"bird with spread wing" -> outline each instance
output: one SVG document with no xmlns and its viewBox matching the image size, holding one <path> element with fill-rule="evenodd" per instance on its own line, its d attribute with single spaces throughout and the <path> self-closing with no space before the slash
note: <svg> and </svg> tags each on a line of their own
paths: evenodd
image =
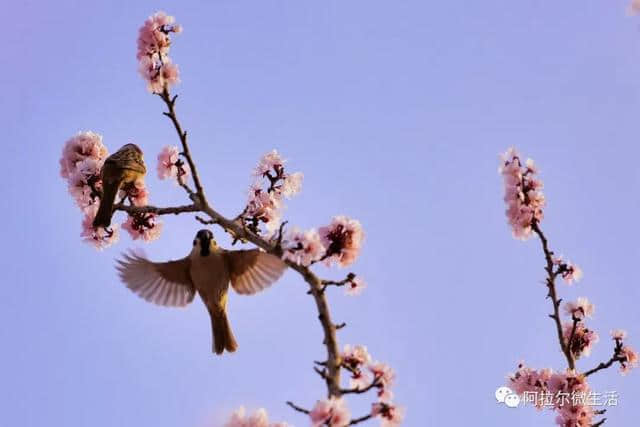
<svg viewBox="0 0 640 427">
<path fill-rule="evenodd" d="M 193 249 L 189 255 L 179 260 L 158 263 L 150 261 L 143 256 L 132 253 L 124 255 L 117 265 L 120 277 L 129 289 L 147 301 L 160 305 L 181 307 L 191 303 L 197 291 L 210 312 L 213 335 L 213 351 L 217 354 L 222 354 L 224 350 L 235 352 L 238 346 L 228 320 L 226 311 L 229 283 L 237 293 L 244 295 L 252 295 L 269 286 L 279 279 L 286 268 L 286 264 L 279 258 L 258 249 L 246 250 L 226 250 L 219 247 L 210 231 L 205 229 L 198 232 L 193 242 Z"/>
</svg>

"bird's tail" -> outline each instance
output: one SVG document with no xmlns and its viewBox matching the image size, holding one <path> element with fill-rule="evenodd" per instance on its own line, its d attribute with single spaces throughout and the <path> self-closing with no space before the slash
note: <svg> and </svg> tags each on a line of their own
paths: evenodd
<svg viewBox="0 0 640 427">
<path fill-rule="evenodd" d="M 216 310 L 215 312 L 211 312 L 212 327 L 213 333 L 213 351 L 217 354 L 222 354 L 225 349 L 230 352 L 235 352 L 238 347 L 237 343 L 231 329 L 225 310 Z"/>
<path fill-rule="evenodd" d="M 106 228 L 110 226 L 111 220 L 113 213 L 113 207 L 117 193 L 119 189 L 119 185 L 108 185 L 104 182 L 103 189 L 103 195 L 100 201 L 99 209 L 93 222 L 93 228 L 102 227 Z"/>
</svg>

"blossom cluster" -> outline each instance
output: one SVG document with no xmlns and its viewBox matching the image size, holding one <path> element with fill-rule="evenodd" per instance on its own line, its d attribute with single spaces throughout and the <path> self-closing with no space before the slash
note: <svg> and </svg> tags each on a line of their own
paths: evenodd
<svg viewBox="0 0 640 427">
<path fill-rule="evenodd" d="M 119 240 L 119 231 L 117 227 L 106 230 L 101 227 L 94 230 L 92 223 L 97 213 L 102 192 L 102 184 L 100 173 L 105 160 L 108 155 L 108 151 L 102 141 L 102 135 L 90 131 L 86 132 L 80 132 L 69 139 L 64 144 L 60 161 L 60 176 L 67 181 L 69 192 L 84 215 L 81 236 L 84 240 L 99 249 L 106 248 Z"/>
<path fill-rule="evenodd" d="M 576 321 L 572 323 L 567 322 L 563 324 L 563 337 L 565 342 L 569 346 L 569 350 L 573 355 L 576 360 L 584 356 L 588 356 L 591 354 L 592 346 L 599 341 L 599 335 L 592 329 L 587 328 L 582 321 Z"/>
<path fill-rule="evenodd" d="M 181 25 L 175 24 L 174 16 L 170 16 L 160 10 L 148 18 L 140 29 L 137 41 L 137 52 L 136 57 L 139 62 L 139 71 L 144 80 L 146 81 L 148 90 L 153 93 L 162 93 L 163 91 L 179 81 L 179 74 L 177 66 L 172 61 L 168 54 L 170 49 L 171 42 L 170 33 L 180 33 L 182 29 Z"/>
<path fill-rule="evenodd" d="M 627 335 L 626 331 L 618 329 L 611 331 L 611 336 L 615 343 L 614 353 L 614 357 L 620 366 L 619 368 L 622 375 L 626 375 L 632 369 L 638 367 L 639 361 L 639 355 L 634 349 L 629 346 L 624 344 L 624 340 L 626 339 Z"/>
<path fill-rule="evenodd" d="M 543 218 L 543 209 L 545 205 L 545 198 L 542 192 L 543 183 L 536 176 L 538 171 L 532 159 L 528 159 L 522 164 L 520 156 L 514 148 L 509 148 L 501 157 L 501 165 L 498 171 L 503 175 L 505 193 L 504 200 L 507 206 L 506 215 L 514 237 L 518 239 L 525 240 L 531 236 L 533 224 L 540 222 Z"/>
<path fill-rule="evenodd" d="M 350 424 L 351 418 L 351 414 L 344 399 L 340 398 L 331 397 L 323 400 L 319 400 L 309 413 L 312 427 L 322 427 L 326 426 L 333 427 L 344 427 Z"/>
<path fill-rule="evenodd" d="M 289 427 L 289 424 L 284 422 L 272 423 L 269 422 L 268 415 L 265 409 L 261 408 L 251 415 L 247 415 L 244 407 L 241 407 L 233 413 L 224 427 Z"/>
<path fill-rule="evenodd" d="M 268 233 L 272 233 L 277 230 L 281 222 L 282 211 L 284 207 L 284 198 L 291 198 L 300 192 L 304 175 L 300 172 L 290 174 L 285 172 L 285 161 L 276 150 L 263 155 L 253 173 L 254 181 L 250 187 L 247 205 L 243 217 L 247 224 L 254 232 L 258 232 L 259 223 L 263 223 Z"/>
<path fill-rule="evenodd" d="M 329 225 L 302 232 L 296 229 L 289 231 L 283 241 L 283 258 L 307 266 L 318 261 L 322 261 L 328 266 L 337 265 L 344 267 L 353 263 L 359 255 L 364 237 L 363 229 L 359 221 L 341 215 L 333 218 Z M 352 282 L 354 289 L 358 287 L 360 283 Z"/>
<path fill-rule="evenodd" d="M 594 330 L 587 328 L 584 324 L 585 318 L 592 317 L 596 307 L 585 297 L 580 297 L 574 302 L 568 302 L 564 304 L 564 312 L 571 317 L 572 322 L 565 322 L 562 324 L 563 334 L 563 339 L 572 355 L 576 360 L 583 356 L 589 356 L 593 345 L 599 341 L 599 336 Z"/>
<path fill-rule="evenodd" d="M 190 172 L 189 166 L 180 157 L 180 150 L 175 146 L 165 146 L 161 151 L 157 157 L 158 163 L 157 168 L 158 178 L 162 180 L 169 179 L 175 179 L 176 183 L 184 185 Z"/>
<path fill-rule="evenodd" d="M 372 388 L 376 390 L 377 402 L 373 403 L 371 416 L 381 418 L 383 426 L 393 426 L 400 425 L 404 417 L 404 409 L 393 404 L 393 394 L 391 389 L 395 379 L 395 373 L 391 367 L 386 364 L 379 362 L 373 362 L 371 357 L 366 347 L 361 345 L 345 345 L 341 357 L 342 367 L 351 374 L 350 381 L 350 387 L 355 390 L 364 390 L 368 388 Z"/>
<path fill-rule="evenodd" d="M 509 386 L 518 394 L 534 393 L 539 396 L 551 396 L 555 397 L 548 406 L 542 399 L 533 402 L 537 408 L 550 407 L 558 413 L 556 420 L 557 425 L 565 427 L 590 426 L 593 419 L 597 414 L 594 407 L 568 397 L 576 395 L 585 395 L 589 393 L 590 389 L 585 376 L 570 370 L 563 372 L 555 372 L 551 369 L 537 370 L 527 367 L 522 362 L 515 373 L 509 376 Z"/>
</svg>

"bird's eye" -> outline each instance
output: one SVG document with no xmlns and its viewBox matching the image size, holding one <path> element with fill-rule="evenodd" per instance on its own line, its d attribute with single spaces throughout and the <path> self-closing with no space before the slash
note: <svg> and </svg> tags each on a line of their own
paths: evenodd
<svg viewBox="0 0 640 427">
<path fill-rule="evenodd" d="M 197 242 L 198 241 L 194 239 L 193 244 L 195 246 Z"/>
</svg>

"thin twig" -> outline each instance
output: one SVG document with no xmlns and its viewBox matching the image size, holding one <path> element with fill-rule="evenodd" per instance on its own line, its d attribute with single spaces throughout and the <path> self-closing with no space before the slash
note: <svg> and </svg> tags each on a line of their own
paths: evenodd
<svg viewBox="0 0 640 427">
<path fill-rule="evenodd" d="M 594 368 L 585 372 L 583 376 L 587 377 L 601 370 L 606 369 L 610 367 L 616 362 L 623 362 L 627 359 L 625 357 L 615 356 L 608 361 L 599 363 L 595 368 Z"/>
<path fill-rule="evenodd" d="M 331 280 L 322 280 L 322 285 L 321 292 L 324 293 L 329 286 L 333 286 L 340 287 L 346 285 L 346 284 L 351 282 L 355 279 L 356 275 L 353 273 L 349 273 L 345 279 L 339 281 Z M 306 293 L 311 294 L 311 290 Z"/>
<path fill-rule="evenodd" d="M 195 164 L 192 158 L 187 141 L 187 132 L 182 129 L 175 112 L 175 102 L 177 98 L 177 94 L 171 97 L 166 86 L 160 96 L 165 103 L 168 109 L 168 112 L 162 113 L 170 118 L 177 132 L 182 145 L 183 154 L 189 165 L 196 190 L 197 195 L 200 199 L 200 202 L 204 202 L 205 198 L 204 193 Z"/>
<path fill-rule="evenodd" d="M 210 225 L 215 224 L 215 221 L 209 219 L 205 219 L 197 215 L 195 217 L 196 220 L 205 225 Z"/>
<path fill-rule="evenodd" d="M 373 418 L 374 417 L 370 414 L 354 419 L 352 419 L 349 424 L 350 425 L 355 425 Z"/>
<path fill-rule="evenodd" d="M 612 356 L 609 361 L 600 363 L 594 368 L 584 373 L 585 377 L 587 377 L 601 370 L 609 368 L 613 363 L 618 362 L 624 363 L 627 359 L 626 356 L 621 356 L 621 352 L 623 345 L 622 340 L 616 339 L 615 341 L 615 345 Z"/>
<path fill-rule="evenodd" d="M 308 415 L 311 412 L 308 410 L 303 408 L 296 405 L 292 402 L 291 401 L 287 401 L 286 404 L 292 408 L 297 411 Z"/>
<path fill-rule="evenodd" d="M 532 224 L 532 229 L 539 237 L 541 241 L 546 262 L 545 270 L 546 270 L 548 276 L 546 280 L 546 284 L 548 289 L 548 297 L 552 300 L 553 310 L 553 314 L 549 316 L 555 321 L 556 329 L 560 346 L 563 353 L 567 361 L 569 369 L 575 369 L 575 359 L 563 337 L 562 325 L 560 319 L 559 308 L 561 300 L 558 299 L 555 286 L 555 280 L 557 275 L 554 271 L 553 252 L 549 249 L 547 239 L 535 219 Z"/>
<path fill-rule="evenodd" d="M 198 212 L 200 211 L 200 207 L 194 204 L 171 207 L 167 207 L 163 208 L 149 205 L 145 206 L 136 206 L 126 205 L 122 203 L 114 205 L 114 210 L 124 211 L 130 214 L 153 213 L 157 215 L 164 215 L 173 214 L 177 215 L 183 213 Z"/>
<path fill-rule="evenodd" d="M 344 394 L 363 394 L 367 392 L 373 388 L 378 386 L 380 383 L 380 378 L 376 377 L 369 385 L 363 388 L 362 389 L 357 387 L 349 389 L 343 389 L 340 391 Z"/>
</svg>

